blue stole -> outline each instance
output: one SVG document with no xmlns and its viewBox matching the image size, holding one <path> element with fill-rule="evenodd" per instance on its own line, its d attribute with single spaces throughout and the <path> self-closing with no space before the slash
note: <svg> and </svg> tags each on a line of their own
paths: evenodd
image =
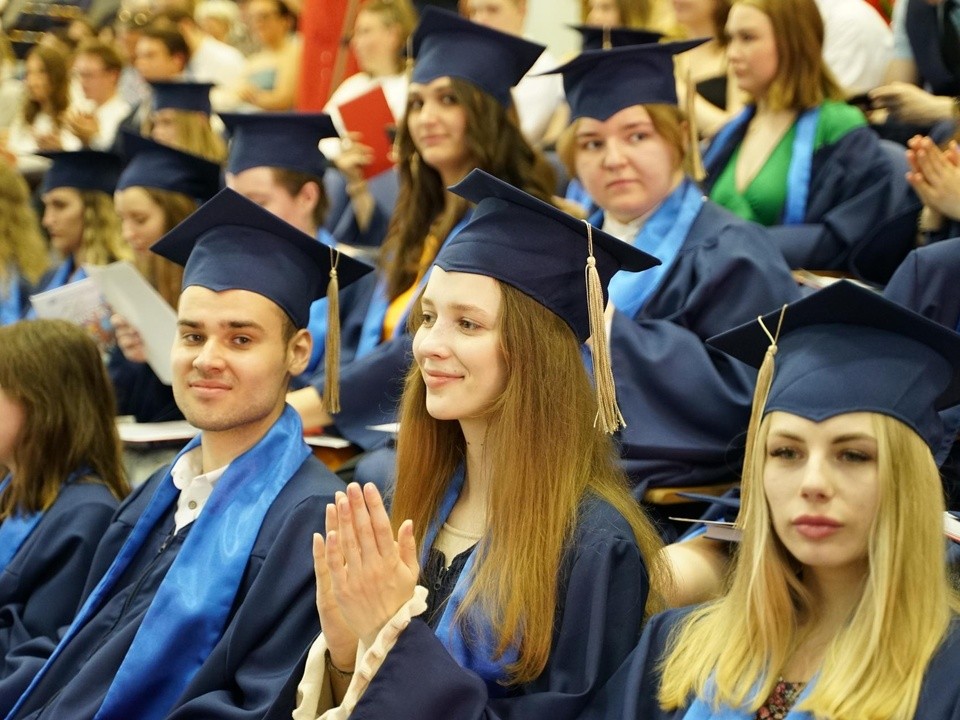
<svg viewBox="0 0 960 720">
<path fill-rule="evenodd" d="M 29 514 L 15 514 L 0 523 L 0 572 L 3 572 L 42 519 L 43 511 Z M 87 467 L 82 467 L 70 473 L 63 485 L 68 485 L 84 475 L 89 475 L 92 471 Z M 0 483 L 0 497 L 9 486 L 12 481 L 12 476 L 8 474 Z"/>
<path fill-rule="evenodd" d="M 670 272 L 705 201 L 701 191 L 690 179 L 684 179 L 681 183 L 649 218 L 631 244 L 661 260 L 661 264 L 640 273 L 618 271 L 612 278 L 608 287 L 609 296 L 615 307 L 629 317 L 634 318 L 660 286 Z M 602 217 L 599 213 L 590 219 L 593 224 L 599 223 Z"/>
<path fill-rule="evenodd" d="M 3 326 L 14 323 L 21 319 L 23 314 L 23 310 L 21 300 L 21 282 L 19 274 L 14 268 L 11 268 L 10 280 L 8 287 L 8 293 L 6 297 L 0 298 L 0 326 Z M 2 552 L 2 547 L 0 547 L 0 552 Z"/>
<path fill-rule="evenodd" d="M 717 710 L 713 710 L 710 702 L 697 697 L 689 707 L 681 720 L 754 720 L 756 713 L 741 709 L 735 709 L 727 707 L 721 707 Z M 784 720 L 814 720 L 813 716 L 808 713 L 791 709 Z M 805 687 L 794 703 L 794 708 L 802 702 L 810 693 L 815 683 L 815 676 Z M 713 694 L 708 684 L 707 695 Z"/>
<path fill-rule="evenodd" d="M 312 375 L 320 365 L 324 357 L 327 326 L 327 310 L 328 302 L 325 295 L 311 303 L 309 319 L 307 328 L 313 340 L 313 345 L 310 359 L 305 373 L 305 377 Z M 320 228 L 317 234 L 317 240 L 321 243 L 330 247 L 335 247 L 336 243 L 332 235 L 324 228 Z"/>
<path fill-rule="evenodd" d="M 495 697 L 504 695 L 505 687 L 498 682 L 507 678 L 506 667 L 519 659 L 516 647 L 509 648 L 500 659 L 495 659 L 494 655 L 497 644 L 493 629 L 486 619 L 469 618 L 469 642 L 463 635 L 461 627 L 454 619 L 470 587 L 472 570 L 477 553 L 475 548 L 462 570 L 435 630 L 435 634 L 459 665 L 474 672 L 484 680 L 491 696 Z M 454 474 L 440 506 L 438 514 L 428 529 L 421 548 L 421 566 L 425 565 L 440 528 L 449 516 L 462 490 L 465 480 L 465 470 L 462 464 Z"/>
<path fill-rule="evenodd" d="M 792 147 L 790 164 L 788 170 L 786 200 L 781 225 L 795 225 L 802 224 L 805 218 L 812 174 L 812 161 L 815 148 L 816 129 L 819 121 L 820 106 L 801 112 L 795 123 L 796 130 Z M 704 166 L 710 169 L 722 151 L 726 148 L 734 137 L 743 131 L 754 115 L 756 107 L 750 105 L 719 131 L 704 155 Z"/>
<path fill-rule="evenodd" d="M 278 420 L 255 446 L 229 463 L 156 593 L 94 720 L 157 719 L 166 716 L 222 635 L 250 555 L 264 518 L 277 496 L 309 455 L 298 414 L 288 404 Z M 175 504 L 179 493 L 171 478 L 172 464 L 108 571 L 84 603 L 62 640 L 9 714 L 10 719 L 18 713 L 35 687 L 79 631 L 100 609 L 153 530 Z M 202 434 L 187 444 L 174 461 L 200 444 Z"/>
<path fill-rule="evenodd" d="M 355 357 L 359 358 L 369 353 L 380 344 L 383 331 L 383 322 L 390 304 L 386 291 L 386 280 L 381 277 L 378 281 L 370 301 L 362 326 L 361 333 Z M 428 280 L 433 267 L 432 262 L 416 286 L 415 292 L 411 296 L 410 300 L 394 330 L 391 339 L 401 336 L 405 330 L 406 320 L 414 303 L 419 297 Z M 449 232 L 437 252 L 438 255 L 445 244 L 458 234 L 461 229 L 468 223 L 473 211 L 469 209 L 464 216 Z"/>
</svg>

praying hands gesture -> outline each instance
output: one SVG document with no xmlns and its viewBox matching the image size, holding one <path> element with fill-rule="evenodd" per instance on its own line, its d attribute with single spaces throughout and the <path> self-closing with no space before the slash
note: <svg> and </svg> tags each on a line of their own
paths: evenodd
<svg viewBox="0 0 960 720">
<path fill-rule="evenodd" d="M 907 158 L 911 169 L 907 176 L 907 180 L 920 197 L 926 207 L 954 220 L 960 220 L 960 150 L 953 140 L 945 150 L 940 149 L 930 138 L 917 136 L 908 142 Z"/>
<path fill-rule="evenodd" d="M 320 535 L 314 535 L 314 557 L 317 582 L 317 603 L 321 626 L 327 641 L 331 663 L 343 672 L 353 670 L 358 640 L 370 647 L 380 631 L 402 606 L 412 598 L 419 575 L 419 565 L 411 520 L 405 521 L 394 538 L 390 521 L 379 492 L 374 485 L 368 484 L 362 489 L 354 482 L 344 492 L 337 492 L 336 503 L 326 506 L 326 542 Z"/>
</svg>

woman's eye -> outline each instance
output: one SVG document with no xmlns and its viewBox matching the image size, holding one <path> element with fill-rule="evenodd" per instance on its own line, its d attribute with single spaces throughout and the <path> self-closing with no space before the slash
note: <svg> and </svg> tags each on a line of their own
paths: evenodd
<svg viewBox="0 0 960 720">
<path fill-rule="evenodd" d="M 441 102 L 445 105 L 453 105 L 457 104 L 457 97 L 451 93 L 448 93 L 441 96 Z"/>
<path fill-rule="evenodd" d="M 789 447 L 775 447 L 769 451 L 768 456 L 782 460 L 793 460 L 799 457 L 799 453 L 795 448 Z"/>
<path fill-rule="evenodd" d="M 864 463 L 869 462 L 874 458 L 868 453 L 863 451 L 850 449 L 845 449 L 840 452 L 840 457 L 842 461 L 853 463 Z"/>
<path fill-rule="evenodd" d="M 432 313 L 424 312 L 421 315 L 421 325 L 426 326 L 431 326 L 436 318 Z"/>
<path fill-rule="evenodd" d="M 423 101 L 418 98 L 411 98 L 409 101 L 409 110 L 413 111 L 414 110 L 420 110 L 423 105 Z"/>
<path fill-rule="evenodd" d="M 585 151 L 591 151 L 596 150 L 602 147 L 602 142 L 598 140 L 585 140 L 580 142 L 579 149 Z"/>
<path fill-rule="evenodd" d="M 460 319 L 460 325 L 462 329 L 470 331 L 478 329 L 480 326 L 476 323 L 470 320 L 466 319 Z"/>
</svg>

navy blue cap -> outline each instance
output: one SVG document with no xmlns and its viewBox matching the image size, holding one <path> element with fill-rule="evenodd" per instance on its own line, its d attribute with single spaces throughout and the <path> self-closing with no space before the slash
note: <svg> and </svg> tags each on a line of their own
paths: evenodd
<svg viewBox="0 0 960 720">
<path fill-rule="evenodd" d="M 446 271 L 479 274 L 495 278 L 520 290 L 564 319 L 582 342 L 590 336 L 585 279 L 585 270 L 588 254 L 588 229 L 586 223 L 546 203 L 479 169 L 475 169 L 449 190 L 477 205 L 470 220 L 439 252 L 434 264 Z M 593 250 L 606 304 L 608 280 L 619 270 L 640 271 L 660 264 L 659 260 L 596 228 L 592 228 Z"/>
<path fill-rule="evenodd" d="M 218 292 L 233 289 L 242 289 L 265 296 L 283 309 L 299 329 L 307 326 L 311 302 L 325 295 L 332 260 L 338 253 L 230 189 L 224 189 L 152 246 L 151 251 L 184 266 L 183 288 L 196 285 Z M 339 253 L 337 272 L 341 289 L 372 270 L 371 266 Z"/>
<path fill-rule="evenodd" d="M 198 112 L 211 115 L 210 91 L 214 84 L 208 83 L 177 81 L 153 81 L 149 83 L 152 88 L 152 110 L 157 111 L 168 108 L 179 110 Z"/>
<path fill-rule="evenodd" d="M 492 96 L 505 106 L 510 106 L 512 102 L 510 91 L 530 69 L 546 47 L 478 24 L 450 12 L 428 5 L 412 38 L 415 62 L 411 80 L 416 83 L 427 84 L 438 78 L 448 76 L 466 80 Z"/>
<path fill-rule="evenodd" d="M 226 171 L 235 174 L 254 167 L 268 167 L 281 168 L 321 177 L 326 170 L 327 160 L 318 147 L 320 139 L 339 136 L 329 115 L 322 113 L 257 113 L 247 114 L 229 113 L 220 115 L 231 137 Z"/>
<path fill-rule="evenodd" d="M 60 187 L 67 187 L 79 190 L 90 190 L 99 191 L 112 195 L 116 186 L 122 166 L 121 158 L 113 153 L 89 150 L 77 151 L 43 151 L 38 154 L 52 160 L 52 165 L 45 173 L 41 189 L 44 193 Z"/>
<path fill-rule="evenodd" d="M 786 307 L 775 359 L 775 369 L 764 412 L 784 411 L 818 422 L 843 413 L 873 412 L 891 416 L 911 427 L 935 450 L 939 445 L 944 428 L 936 410 L 960 403 L 960 335 L 849 281 L 840 281 Z M 707 340 L 710 345 L 753 366 L 760 367 L 770 341 L 756 320 Z M 779 309 L 762 318 L 771 333 L 775 332 L 780 316 Z"/>
<path fill-rule="evenodd" d="M 220 165 L 203 158 L 168 146 L 123 129 L 122 147 L 129 161 L 117 181 L 117 191 L 136 186 L 177 192 L 202 201 L 208 200 L 220 190 Z"/>
<path fill-rule="evenodd" d="M 571 28 L 579 32 L 582 37 L 582 51 L 608 49 L 653 43 L 657 43 L 664 37 L 663 33 L 651 30 L 637 29 L 626 27 L 608 27 L 589 25 L 570 25 Z"/>
<path fill-rule="evenodd" d="M 566 98 L 571 110 L 571 118 L 588 117 L 603 121 L 625 108 L 645 104 L 678 105 L 673 57 L 704 43 L 706 38 L 666 43 L 658 43 L 584 52 L 569 62 L 545 74 L 562 73 Z"/>
</svg>

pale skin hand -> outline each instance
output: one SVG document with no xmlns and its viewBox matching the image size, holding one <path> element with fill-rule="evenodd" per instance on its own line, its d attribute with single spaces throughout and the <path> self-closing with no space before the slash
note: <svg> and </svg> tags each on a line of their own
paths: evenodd
<svg viewBox="0 0 960 720">
<path fill-rule="evenodd" d="M 92 140 L 96 137 L 99 131 L 99 125 L 96 116 L 92 114 L 82 112 L 72 109 L 67 112 L 64 117 L 64 123 L 71 133 L 75 135 L 79 138 L 83 145 L 88 146 Z"/>
<path fill-rule="evenodd" d="M 960 150 L 955 142 L 951 141 L 946 150 L 940 150 L 930 138 L 917 136 L 911 139 L 908 144 L 907 158 L 911 168 L 907 175 L 907 180 L 919 195 L 925 206 L 955 220 L 960 219 Z"/>
<path fill-rule="evenodd" d="M 351 629 L 341 612 L 334 593 L 326 556 L 326 547 L 323 537 L 318 533 L 313 535 L 313 554 L 317 588 L 316 601 L 321 628 L 324 633 L 331 661 L 335 667 L 349 673 L 354 668 L 358 637 Z M 336 532 L 338 527 L 336 506 L 331 503 L 326 507 L 326 533 Z"/>
<path fill-rule="evenodd" d="M 146 349 L 141 337 L 136 329 L 122 316 L 115 313 L 111 318 L 111 323 L 114 328 L 117 345 L 126 359 L 131 362 L 142 363 L 147 362 Z"/>
<path fill-rule="evenodd" d="M 287 394 L 286 400 L 300 415 L 304 428 L 309 429 L 326 427 L 333 424 L 333 419 L 323 406 L 322 398 L 314 387 L 310 386 L 294 391 Z"/>
<path fill-rule="evenodd" d="M 875 108 L 884 108 L 899 121 L 920 124 L 931 124 L 952 117 L 952 98 L 932 95 L 914 84 L 903 82 L 894 82 L 870 91 L 869 95 Z"/>
<path fill-rule="evenodd" d="M 368 228 L 374 209 L 374 200 L 369 192 L 363 173 L 363 168 L 374 160 L 372 148 L 359 142 L 360 133 L 350 133 L 342 140 L 341 153 L 334 162 L 338 169 L 344 176 L 346 183 L 346 189 L 352 203 L 357 224 L 360 230 L 364 231 Z"/>
<path fill-rule="evenodd" d="M 394 538 L 389 518 L 378 490 L 371 483 L 362 488 L 353 482 L 344 493 L 337 493 L 336 506 L 338 530 L 328 533 L 326 555 L 333 591 L 345 623 L 368 646 L 372 645 L 382 628 L 413 595 L 419 575 L 419 566 L 411 521 L 405 521 Z"/>
</svg>

